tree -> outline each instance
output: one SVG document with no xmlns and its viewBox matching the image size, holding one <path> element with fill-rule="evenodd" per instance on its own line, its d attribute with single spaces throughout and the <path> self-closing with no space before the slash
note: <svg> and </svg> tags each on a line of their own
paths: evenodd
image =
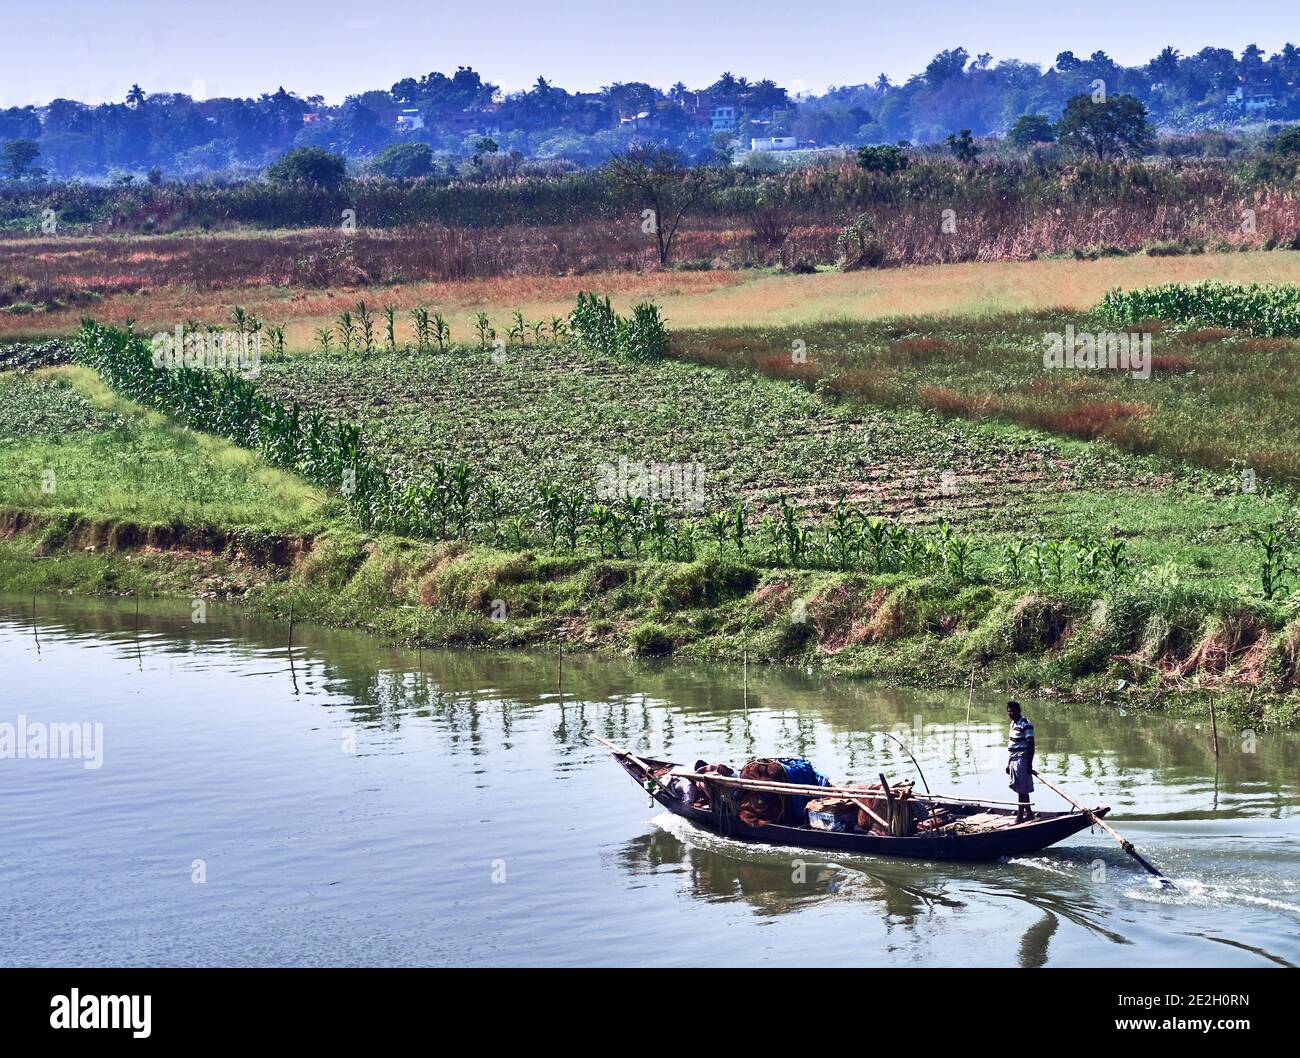
<svg viewBox="0 0 1300 1058">
<path fill-rule="evenodd" d="M 1023 114 L 1012 124 L 1007 137 L 1012 145 L 1019 148 L 1027 148 L 1040 143 L 1051 143 L 1056 139 L 1052 124 L 1045 116 L 1038 114 Z"/>
<path fill-rule="evenodd" d="M 1300 155 L 1300 125 L 1292 125 L 1280 131 L 1273 142 L 1273 149 L 1277 154 Z"/>
<path fill-rule="evenodd" d="M 1128 94 L 1111 96 L 1097 100 L 1087 94 L 1080 94 L 1070 98 L 1056 127 L 1057 136 L 1062 145 L 1104 159 L 1128 155 L 1141 155 L 1153 140 L 1153 132 L 1147 121 L 1146 109 L 1139 100 Z"/>
<path fill-rule="evenodd" d="M 390 145 L 377 154 L 371 164 L 371 170 L 391 179 L 409 179 L 429 176 L 434 172 L 433 153 L 427 144 L 415 142 L 405 142 Z"/>
<path fill-rule="evenodd" d="M 625 154 L 612 157 L 606 167 L 606 172 L 616 190 L 635 199 L 649 213 L 642 218 L 647 231 L 656 235 L 659 264 L 666 267 L 682 219 L 711 189 L 713 183 L 708 172 L 702 168 L 690 169 L 683 165 L 677 152 L 658 144 L 633 144 Z"/>
<path fill-rule="evenodd" d="M 980 152 L 980 148 L 974 141 L 970 129 L 961 129 L 959 134 L 949 134 L 945 142 L 959 162 L 966 163 L 973 163 Z"/>
<path fill-rule="evenodd" d="M 369 153 L 379 148 L 389 137 L 389 133 L 374 112 L 357 99 L 351 99 L 346 103 L 331 130 L 332 145 L 346 153 L 353 154 Z"/>
<path fill-rule="evenodd" d="M 131 106 L 137 109 L 143 105 L 146 98 L 145 94 L 138 84 L 133 84 L 128 92 L 126 96 L 126 103 Z"/>
<path fill-rule="evenodd" d="M 302 147 L 291 150 L 267 168 L 266 176 L 275 183 L 299 183 L 317 186 L 336 186 L 346 178 L 346 163 L 344 157 L 330 152 L 320 147 Z"/>
<path fill-rule="evenodd" d="M 41 170 L 34 168 L 32 164 L 40 154 L 40 148 L 35 141 L 28 139 L 14 139 L 6 141 L 0 153 L 0 161 L 8 178 L 16 180 L 41 175 Z"/>
<path fill-rule="evenodd" d="M 868 172 L 878 172 L 888 174 L 904 170 L 908 167 L 909 160 L 904 150 L 899 147 L 890 145 L 881 145 L 877 146 L 865 146 L 859 149 L 857 156 L 857 165 Z"/>
<path fill-rule="evenodd" d="M 925 72 L 925 81 L 930 87 L 935 87 L 962 75 L 970 55 L 965 48 L 959 47 L 954 49 L 941 51 L 928 63 Z"/>
</svg>

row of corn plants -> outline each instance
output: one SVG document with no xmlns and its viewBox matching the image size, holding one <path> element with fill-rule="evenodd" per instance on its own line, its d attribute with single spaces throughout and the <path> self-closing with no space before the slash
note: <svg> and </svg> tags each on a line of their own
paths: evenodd
<svg viewBox="0 0 1300 1058">
<path fill-rule="evenodd" d="M 383 510 L 390 487 L 383 466 L 363 448 L 359 426 L 334 420 L 259 396 L 253 382 L 234 373 L 182 366 L 169 369 L 155 366 L 150 345 L 135 334 L 84 320 L 76 344 L 78 359 L 96 370 L 110 387 L 129 399 L 177 418 L 189 427 L 221 436 L 241 446 L 262 453 L 271 464 L 300 474 L 311 482 L 340 491 L 364 527 L 377 527 L 376 515 Z"/>
<path fill-rule="evenodd" d="M 1148 319 L 1158 319 L 1192 327 L 1219 327 L 1243 330 L 1266 337 L 1300 336 L 1300 285 L 1229 284 L 1214 280 L 1189 284 L 1177 283 L 1125 291 L 1117 288 L 1106 293 L 1097 310 L 1108 321 L 1125 324 Z"/>
<path fill-rule="evenodd" d="M 497 347 L 499 342 L 508 347 L 541 346 L 544 342 L 559 343 L 572 335 L 591 350 L 637 362 L 652 362 L 663 358 L 668 348 L 668 330 L 657 306 L 646 301 L 635 306 L 630 317 L 619 316 L 613 309 L 609 298 L 599 298 L 595 294 L 579 293 L 577 306 L 567 319 L 559 315 L 545 319 L 527 320 L 519 309 L 514 311 L 507 326 L 499 330 L 485 311 L 477 313 L 472 322 L 472 344 L 484 352 Z M 316 330 L 317 350 L 326 355 L 338 350 L 346 354 L 370 355 L 382 345 L 387 351 L 412 350 L 423 353 L 446 353 L 454 343 L 449 321 L 441 313 L 431 313 L 426 306 L 417 306 L 409 311 L 410 342 L 398 338 L 396 308 L 385 304 L 378 314 L 363 301 L 339 313 L 332 326 Z M 278 349 L 282 352 L 283 332 L 280 328 Z"/>
<path fill-rule="evenodd" d="M 390 305 L 383 306 L 378 316 L 363 300 L 353 307 L 339 312 L 332 326 L 316 330 L 316 344 L 321 353 L 328 354 L 337 349 L 347 354 L 371 355 L 382 345 L 387 352 L 407 351 L 447 353 L 454 342 L 448 318 L 421 305 L 409 310 L 410 341 L 399 337 L 397 309 Z M 474 343 L 481 352 L 494 348 L 499 338 L 508 347 L 538 346 L 562 341 L 570 334 L 570 321 L 561 316 L 528 321 L 520 310 L 515 310 L 504 330 L 498 331 L 486 312 L 478 312 L 472 322 Z M 654 335 L 653 322 L 646 313 L 658 314 L 654 306 L 639 306 L 628 336 L 624 343 L 629 350 L 650 347 Z M 649 356 L 628 355 L 638 359 L 652 359 L 662 355 L 661 351 Z M 666 350 L 666 334 L 660 343 Z M 382 336 L 375 329 L 382 325 Z"/>
</svg>

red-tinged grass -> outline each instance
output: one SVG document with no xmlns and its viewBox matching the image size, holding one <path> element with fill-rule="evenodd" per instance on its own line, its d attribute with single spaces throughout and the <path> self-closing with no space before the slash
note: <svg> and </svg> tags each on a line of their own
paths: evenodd
<svg viewBox="0 0 1300 1058">
<path fill-rule="evenodd" d="M 903 402 L 895 372 L 875 369 L 859 369 L 844 372 L 829 379 L 825 384 L 828 391 L 838 396 L 861 399 L 880 405 L 895 405 Z"/>
<path fill-rule="evenodd" d="M 1042 425 L 1055 432 L 1083 439 L 1093 439 L 1105 435 L 1118 435 L 1122 432 L 1116 428 L 1137 417 L 1151 415 L 1152 409 L 1148 403 L 1112 400 L 1090 402 L 1057 411 L 1026 411 L 1023 415 L 1026 420 Z"/>
<path fill-rule="evenodd" d="M 1151 362 L 1152 370 L 1156 372 L 1177 373 L 1184 373 L 1196 369 L 1193 361 L 1186 357 L 1172 354 L 1152 355 Z"/>
<path fill-rule="evenodd" d="M 1208 327 L 1190 330 L 1181 335 L 1181 340 L 1186 343 L 1196 345 L 1215 344 L 1236 333 L 1229 329 L 1220 327 Z"/>
<path fill-rule="evenodd" d="M 821 370 L 812 363 L 796 361 L 790 353 L 765 356 L 758 360 L 757 366 L 760 373 L 773 377 L 809 383 L 815 383 L 821 376 Z"/>
<path fill-rule="evenodd" d="M 975 411 L 977 394 L 962 393 L 950 387 L 926 385 L 918 388 L 917 395 L 922 404 L 944 414 L 959 417 L 972 417 Z"/>
</svg>

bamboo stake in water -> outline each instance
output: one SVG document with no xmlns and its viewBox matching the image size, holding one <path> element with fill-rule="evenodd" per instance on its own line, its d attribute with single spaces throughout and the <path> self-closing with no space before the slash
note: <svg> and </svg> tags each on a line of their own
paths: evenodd
<svg viewBox="0 0 1300 1058">
<path fill-rule="evenodd" d="M 1217 727 L 1217 718 L 1213 693 L 1210 696 L 1210 706 L 1212 725 L 1214 752 L 1217 761 L 1220 755 L 1219 741 Z"/>
</svg>

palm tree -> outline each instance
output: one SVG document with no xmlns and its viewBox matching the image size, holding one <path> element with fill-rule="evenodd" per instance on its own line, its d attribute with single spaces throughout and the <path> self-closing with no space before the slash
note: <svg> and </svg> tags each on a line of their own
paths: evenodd
<svg viewBox="0 0 1300 1058">
<path fill-rule="evenodd" d="M 144 103 L 146 98 L 145 94 L 138 84 L 133 84 L 128 92 L 126 96 L 126 103 L 136 108 L 141 107 Z"/>
</svg>

